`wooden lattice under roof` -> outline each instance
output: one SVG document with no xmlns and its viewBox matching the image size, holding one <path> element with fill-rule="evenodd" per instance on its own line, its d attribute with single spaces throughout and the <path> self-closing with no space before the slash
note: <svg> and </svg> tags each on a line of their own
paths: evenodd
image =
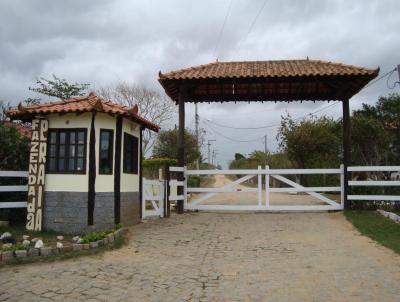
<svg viewBox="0 0 400 302">
<path fill-rule="evenodd" d="M 169 97 L 178 103 L 179 93 L 184 94 L 185 102 L 214 102 L 237 101 L 320 101 L 340 100 L 348 99 L 358 92 L 370 81 L 378 75 L 379 69 L 370 69 L 325 61 L 304 59 L 306 60 L 255 61 L 233 62 L 216 62 L 184 69 L 159 74 L 159 81 Z"/>
</svg>

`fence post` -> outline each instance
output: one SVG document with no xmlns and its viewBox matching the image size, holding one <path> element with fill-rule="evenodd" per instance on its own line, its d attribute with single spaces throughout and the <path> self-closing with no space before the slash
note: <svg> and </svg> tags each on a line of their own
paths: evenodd
<svg viewBox="0 0 400 302">
<path fill-rule="evenodd" d="M 343 210 L 344 208 L 344 193 L 345 195 L 344 188 L 344 184 L 345 178 L 344 176 L 345 172 L 344 168 L 344 164 L 341 164 L 340 167 L 341 172 L 340 175 L 340 180 L 341 196 L 341 206 Z"/>
<path fill-rule="evenodd" d="M 270 199 L 269 184 L 270 176 L 269 167 L 267 164 L 265 167 L 265 182 L 266 200 L 266 207 L 269 208 L 270 206 Z"/>
<path fill-rule="evenodd" d="M 176 201 L 177 205 L 177 213 L 179 214 L 183 214 L 184 212 L 184 200 L 182 200 L 180 199 Z M 178 176 L 177 175 L 177 180 L 180 181 L 184 182 L 185 178 L 184 171 L 180 172 L 177 172 Z M 177 186 L 177 196 L 183 196 L 184 194 L 184 190 L 183 186 Z"/>
<path fill-rule="evenodd" d="M 187 177 L 187 173 L 186 175 L 187 168 L 188 167 L 184 166 L 184 170 L 183 174 L 184 180 L 183 192 L 184 194 L 184 209 L 187 208 L 187 180 L 188 182 Z"/>
<path fill-rule="evenodd" d="M 261 207 L 262 205 L 262 174 L 261 167 L 259 164 L 258 169 L 258 206 Z"/>
<path fill-rule="evenodd" d="M 169 165 L 166 165 L 165 168 L 165 181 L 164 179 L 165 186 L 164 191 L 165 189 L 164 200 L 164 217 L 169 217 L 170 215 L 170 203 L 169 199 L 170 191 L 170 184 L 169 186 L 170 178 Z"/>
<path fill-rule="evenodd" d="M 163 218 L 164 216 L 164 197 L 165 193 L 164 182 L 163 180 L 159 180 L 158 183 L 158 190 L 157 194 L 159 197 L 158 203 L 159 209 L 159 214 L 160 218 Z"/>
<path fill-rule="evenodd" d="M 142 186 L 141 205 L 142 214 L 141 217 L 142 219 L 146 217 L 145 215 L 146 205 L 146 194 L 145 190 L 146 178 L 143 177 L 143 180 L 141 184 Z"/>
</svg>

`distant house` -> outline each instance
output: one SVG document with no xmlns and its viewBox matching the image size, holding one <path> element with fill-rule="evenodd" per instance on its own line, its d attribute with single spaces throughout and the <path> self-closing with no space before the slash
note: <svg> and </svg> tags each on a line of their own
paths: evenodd
<svg viewBox="0 0 400 302">
<path fill-rule="evenodd" d="M 160 130 L 158 126 L 142 118 L 138 113 L 138 107 L 129 108 L 101 98 L 92 93 L 86 96 L 26 107 L 20 106 L 5 113 L 13 120 L 31 121 L 33 128 L 28 192 L 31 188 L 33 197 L 28 195 L 28 229 L 45 229 L 68 233 L 81 233 L 93 230 L 102 230 L 110 228 L 119 223 L 127 225 L 140 221 L 141 209 L 141 185 L 142 132 L 145 128 L 155 131 Z M 40 166 L 45 160 L 45 173 L 44 182 L 40 182 Z M 44 191 L 43 202 L 40 201 L 40 190 Z M 36 139 L 42 148 L 34 148 Z"/>
</svg>

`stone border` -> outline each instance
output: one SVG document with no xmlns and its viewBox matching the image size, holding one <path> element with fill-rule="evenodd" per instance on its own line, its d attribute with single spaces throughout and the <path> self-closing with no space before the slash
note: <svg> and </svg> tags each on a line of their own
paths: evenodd
<svg viewBox="0 0 400 302">
<path fill-rule="evenodd" d="M 378 212 L 385 217 L 386 217 L 398 223 L 400 222 L 400 216 L 394 213 L 386 211 L 379 209 L 376 211 Z"/>
<path fill-rule="evenodd" d="M 120 229 L 116 230 L 112 233 L 108 234 L 104 239 L 93 242 L 87 243 L 74 243 L 71 245 L 66 245 L 61 248 L 53 247 L 31 248 L 27 250 L 5 251 L 0 251 L 0 263 L 6 263 L 11 260 L 16 258 L 37 257 L 47 257 L 70 252 L 75 251 L 94 249 L 103 246 L 112 245 L 116 239 L 122 237 L 126 230 L 124 227 Z"/>
</svg>

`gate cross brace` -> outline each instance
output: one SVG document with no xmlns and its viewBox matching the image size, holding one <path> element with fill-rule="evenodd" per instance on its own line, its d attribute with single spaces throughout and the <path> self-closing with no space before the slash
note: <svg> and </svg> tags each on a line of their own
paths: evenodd
<svg viewBox="0 0 400 302">
<path fill-rule="evenodd" d="M 298 189 L 305 189 L 307 188 L 303 186 L 298 184 L 297 183 L 290 180 L 285 177 L 278 175 L 270 175 L 274 178 L 291 186 Z M 306 193 L 331 205 L 335 206 L 339 205 L 336 202 L 326 197 L 319 193 L 315 192 L 306 192 Z"/>
</svg>

